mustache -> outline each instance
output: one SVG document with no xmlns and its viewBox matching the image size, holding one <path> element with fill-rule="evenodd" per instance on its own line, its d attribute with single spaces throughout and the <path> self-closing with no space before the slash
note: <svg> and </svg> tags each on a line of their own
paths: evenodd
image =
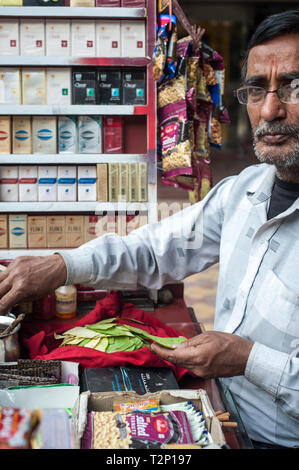
<svg viewBox="0 0 299 470">
<path fill-rule="evenodd" d="M 257 128 L 254 132 L 254 137 L 258 139 L 269 133 L 276 133 L 286 135 L 288 135 L 292 137 L 298 137 L 299 135 L 299 127 L 295 125 L 289 125 L 283 124 L 279 122 L 273 122 L 271 123 L 265 122 Z"/>
</svg>

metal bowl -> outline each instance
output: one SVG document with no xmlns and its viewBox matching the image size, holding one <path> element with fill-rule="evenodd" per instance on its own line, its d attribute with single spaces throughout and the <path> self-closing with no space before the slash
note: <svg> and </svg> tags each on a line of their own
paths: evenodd
<svg viewBox="0 0 299 470">
<path fill-rule="evenodd" d="M 20 355 L 20 347 L 18 335 L 21 326 L 22 325 L 18 324 L 11 333 L 4 336 L 0 336 L 0 362 L 13 362 L 19 359 Z M 13 314 L 9 314 L 4 316 L 0 316 L 0 333 L 6 329 L 16 318 Z"/>
</svg>

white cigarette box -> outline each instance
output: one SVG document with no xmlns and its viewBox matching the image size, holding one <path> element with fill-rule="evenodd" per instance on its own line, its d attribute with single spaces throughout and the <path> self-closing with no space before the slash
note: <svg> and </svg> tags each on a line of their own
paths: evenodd
<svg viewBox="0 0 299 470">
<path fill-rule="evenodd" d="M 45 69 L 37 68 L 29 68 L 27 69 L 22 69 L 22 104 L 31 105 L 42 105 L 46 104 L 46 73 Z"/>
<path fill-rule="evenodd" d="M 19 166 L 19 202 L 34 202 L 38 201 L 38 187 L 37 183 L 38 179 L 38 166 L 25 165 L 27 166 Z"/>
<path fill-rule="evenodd" d="M 6 68 L 8 67 L 2 68 L 1 66 L 0 71 L 0 104 L 11 104 L 16 105 L 21 104 L 21 95 L 20 74 L 20 70 L 17 68 Z"/>
<path fill-rule="evenodd" d="M 13 116 L 12 125 L 12 150 L 14 154 L 31 154 L 32 150 L 32 139 L 31 120 L 31 116 Z"/>
<path fill-rule="evenodd" d="M 57 135 L 56 122 L 57 118 L 52 116 L 33 116 L 32 119 L 33 148 L 33 154 L 56 154 L 57 146 Z"/>
<path fill-rule="evenodd" d="M 58 153 L 75 154 L 77 151 L 77 116 L 58 116 Z"/>
<path fill-rule="evenodd" d="M 87 166 L 81 165 L 83 166 L 78 166 L 78 201 L 97 201 L 96 181 L 97 173 L 96 169 L 96 165 L 91 165 Z"/>
<path fill-rule="evenodd" d="M 100 116 L 78 116 L 78 143 L 79 153 L 89 154 L 102 153 L 102 122 Z"/>
<path fill-rule="evenodd" d="M 47 104 L 66 105 L 71 105 L 71 69 L 66 67 L 67 68 L 47 68 L 46 74 L 47 84 Z"/>
<path fill-rule="evenodd" d="M 62 166 L 58 166 L 58 173 L 57 196 L 57 200 L 60 201 L 71 202 L 77 200 L 77 170 L 76 166 L 60 165 Z"/>
<path fill-rule="evenodd" d="M 18 56 L 20 51 L 19 50 L 19 19 L 7 19 L 1 18 L 0 23 L 0 56 Z"/>
<path fill-rule="evenodd" d="M 0 166 L 0 200 L 3 202 L 18 202 L 18 167 L 12 166 Z"/>
<path fill-rule="evenodd" d="M 120 25 L 120 21 L 108 20 L 98 20 L 96 23 L 96 57 L 121 57 L 121 44 Z"/>
<path fill-rule="evenodd" d="M 20 18 L 20 55 L 25 56 L 45 56 L 45 23 L 43 19 L 31 19 Z"/>
<path fill-rule="evenodd" d="M 39 166 L 38 169 L 38 200 L 40 201 L 53 202 L 57 201 L 57 166 Z"/>
<path fill-rule="evenodd" d="M 11 152 L 11 116 L 0 116 L 0 154 L 10 154 Z"/>
<path fill-rule="evenodd" d="M 85 20 L 71 20 L 71 55 L 74 57 L 93 57 L 96 55 L 95 38 L 95 21 Z"/>
<path fill-rule="evenodd" d="M 27 248 L 27 214 L 10 214 L 9 217 L 9 248 Z"/>
<path fill-rule="evenodd" d="M 71 48 L 71 25 L 70 20 L 65 19 L 61 20 L 51 19 L 46 19 L 45 30 L 46 28 L 46 56 L 58 56 L 60 57 L 65 56 L 70 56 Z"/>
<path fill-rule="evenodd" d="M 145 57 L 146 53 L 145 48 L 145 22 L 139 20 L 133 21 L 121 20 L 121 53 L 122 57 Z"/>
</svg>

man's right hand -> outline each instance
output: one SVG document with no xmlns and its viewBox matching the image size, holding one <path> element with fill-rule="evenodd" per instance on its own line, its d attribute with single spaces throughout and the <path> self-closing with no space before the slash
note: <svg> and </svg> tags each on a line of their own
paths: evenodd
<svg viewBox="0 0 299 470">
<path fill-rule="evenodd" d="M 58 254 L 47 256 L 26 256 L 17 258 L 9 264 L 9 265 L 0 275 L 0 315 L 4 314 L 9 312 L 13 306 L 25 301 L 36 300 L 53 291 L 57 288 L 65 284 L 67 276 L 67 269 L 63 258 Z"/>
</svg>

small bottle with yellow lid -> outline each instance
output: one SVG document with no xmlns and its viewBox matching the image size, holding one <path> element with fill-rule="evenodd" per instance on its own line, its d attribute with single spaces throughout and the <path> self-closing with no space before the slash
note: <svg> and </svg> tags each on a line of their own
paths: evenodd
<svg viewBox="0 0 299 470">
<path fill-rule="evenodd" d="M 75 286 L 71 285 L 67 286 L 61 286 L 55 290 L 55 315 L 60 318 L 69 319 L 75 317 L 77 312 L 77 290 Z"/>
</svg>

